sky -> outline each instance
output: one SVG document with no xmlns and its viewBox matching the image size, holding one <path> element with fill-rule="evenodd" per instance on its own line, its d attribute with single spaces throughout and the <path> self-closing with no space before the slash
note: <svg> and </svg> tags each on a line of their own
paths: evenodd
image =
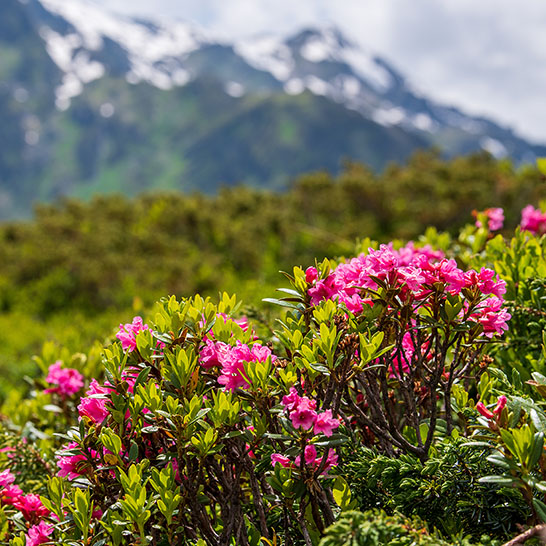
<svg viewBox="0 0 546 546">
<path fill-rule="evenodd" d="M 408 77 L 413 86 L 428 96 L 463 109 L 470 114 L 491 116 L 505 125 L 511 126 L 520 134 L 536 141 L 546 143 L 546 1 L 540 0 L 239 0 L 94 0 L 118 12 L 155 17 L 173 17 L 197 23 L 206 29 L 227 39 L 269 32 L 288 33 L 310 25 L 333 23 L 355 41 L 389 60 Z"/>
</svg>

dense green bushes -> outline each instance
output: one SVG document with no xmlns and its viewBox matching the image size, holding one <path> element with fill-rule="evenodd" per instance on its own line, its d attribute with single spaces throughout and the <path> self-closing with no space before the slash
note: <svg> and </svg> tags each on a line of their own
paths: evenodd
<svg viewBox="0 0 546 546">
<path fill-rule="evenodd" d="M 524 205 L 546 196 L 538 172 L 529 168 L 516 173 L 507 162 L 499 162 L 484 154 L 445 161 L 430 153 L 417 154 L 405 167 L 394 166 L 378 177 L 359 164 L 349 164 L 336 180 L 325 173 L 309 174 L 298 179 L 286 194 L 277 194 L 242 188 L 227 188 L 215 197 L 176 194 L 148 195 L 131 201 L 119 196 L 97 198 L 87 204 L 71 200 L 52 206 L 38 206 L 34 220 L 27 223 L 9 223 L 0 227 L 0 306 L 4 313 L 17 309 L 44 317 L 69 309 L 94 314 L 108 308 L 127 309 L 132 305 L 136 293 L 148 306 L 165 292 L 182 296 L 198 292 L 212 295 L 219 288 L 241 292 L 241 283 L 259 283 L 272 288 L 279 269 L 288 270 L 295 264 L 310 265 L 317 259 L 351 253 L 356 239 L 365 235 L 381 242 L 400 237 L 406 239 L 418 237 L 429 225 L 453 232 L 468 220 L 473 209 L 481 210 L 489 206 L 504 207 L 508 225 L 514 226 Z"/>
<path fill-rule="evenodd" d="M 424 545 L 498 546 L 526 527 L 546 521 L 546 455 L 544 451 L 546 377 L 542 374 L 546 351 L 542 338 L 542 288 L 546 274 L 546 239 L 518 229 L 511 239 L 494 236 L 486 226 L 489 213 L 478 217 L 482 227 L 467 225 L 455 239 L 430 229 L 418 244 L 381 245 L 369 240 L 359 245 L 359 257 L 292 268 L 289 283 L 272 302 L 284 309 L 272 332 L 243 317 L 237 299 L 224 294 L 218 299 L 163 297 L 150 311 L 146 322 L 139 318 L 121 326 L 116 335 L 82 355 L 48 343 L 36 361 L 42 373 L 28 395 L 13 393 L 2 408 L 6 417 L 0 424 L 0 541 L 13 546 L 46 544 L 113 546 L 125 544 L 264 545 L 381 546 Z"/>
<path fill-rule="evenodd" d="M 498 235 L 500 211 L 488 211 L 456 234 L 429 228 L 417 243 L 382 245 L 367 238 L 357 245 L 358 258 L 315 261 L 313 254 L 349 254 L 349 242 L 362 228 L 382 238 L 394 233 L 415 236 L 425 218 L 441 226 L 443 218 L 466 208 L 469 194 L 476 208 L 500 179 L 495 205 L 540 191 L 538 175 L 530 186 L 530 171 L 516 174 L 485 155 L 444 163 L 434 156 L 422 155 L 404 169 L 392 168 L 381 190 L 369 172 L 352 164 L 336 182 L 323 175 L 301 179 L 287 195 L 227 191 L 216 198 L 144 197 L 132 203 L 112 198 L 40 209 L 34 223 L 3 226 L 0 247 L 4 263 L 1 288 L 5 345 L 22 355 L 29 341 L 47 338 L 50 325 L 57 324 L 69 347 L 47 342 L 36 362 L 41 373 L 23 389 L 9 391 L 0 422 L 0 542 L 14 546 L 45 544 L 116 546 L 124 544 L 263 545 L 365 545 L 446 544 L 497 546 L 526 526 L 546 521 L 546 457 L 544 453 L 546 376 L 545 320 L 546 268 L 546 215 L 528 208 L 524 225 L 536 234 L 518 229 L 510 240 Z M 235 297 L 181 297 L 197 289 L 208 293 L 221 282 L 255 299 L 268 291 L 279 266 L 291 272 L 273 311 L 243 310 Z M 415 184 L 414 200 L 403 205 L 387 195 L 402 196 Z M 417 213 L 431 194 L 438 200 L 422 218 Z M 132 312 L 147 315 L 112 330 Z M 157 290 L 176 293 L 151 306 Z M 474 184 L 474 175 L 484 177 L 483 196 Z M 98 334 L 106 341 L 80 352 Z M 458 182 L 450 191 L 441 188 L 440 180 Z M 309 268 L 288 267 L 290 259 Z"/>
<path fill-rule="evenodd" d="M 324 258 L 351 254 L 356 239 L 365 236 L 383 242 L 396 238 L 417 238 L 430 225 L 453 232 L 470 218 L 471 210 L 494 206 L 504 207 L 509 227 L 517 224 L 522 206 L 546 196 L 539 173 L 530 167 L 516 172 L 507 161 L 499 162 L 484 154 L 444 161 L 431 152 L 417 154 L 406 166 L 392 166 L 378 176 L 361 165 L 348 163 L 337 179 L 323 172 L 301 176 L 285 194 L 239 188 L 226 188 L 217 196 L 170 194 L 153 194 L 130 200 L 120 196 L 98 197 L 89 203 L 69 199 L 56 205 L 38 206 L 33 221 L 8 223 L 0 225 L 0 370 L 4 371 L 0 385 L 0 399 L 12 380 L 33 369 L 29 355 L 39 350 L 41 340 L 48 339 L 70 346 L 73 350 L 112 333 L 111 326 L 130 313 L 140 313 L 166 292 L 184 297 L 196 292 L 214 296 L 219 288 L 236 293 L 247 303 L 256 305 L 276 287 L 278 270 L 289 271 L 295 263 L 304 267 Z M 431 240 L 435 244 L 445 247 L 450 238 Z M 270 311 L 260 305 L 260 313 Z"/>
</svg>

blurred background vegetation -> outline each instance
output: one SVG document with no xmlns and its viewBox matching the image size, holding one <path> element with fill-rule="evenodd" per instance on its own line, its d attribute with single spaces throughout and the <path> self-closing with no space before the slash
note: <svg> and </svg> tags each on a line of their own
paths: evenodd
<svg viewBox="0 0 546 546">
<path fill-rule="evenodd" d="M 406 240 L 417 238 L 429 226 L 452 233 L 471 220 L 472 211 L 499 206 L 505 210 L 507 228 L 518 224 L 522 207 L 545 197 L 544 181 L 534 166 L 515 169 L 508 160 L 495 160 L 486 152 L 444 161 L 436 151 L 416 153 L 405 166 L 393 164 L 377 175 L 360 163 L 347 163 L 336 178 L 325 172 L 310 173 L 297 178 L 285 194 L 239 186 L 225 188 L 216 195 L 169 193 L 146 194 L 132 199 L 118 195 L 95 197 L 89 203 L 70 198 L 51 205 L 38 205 L 33 220 L 6 222 L 0 225 L 0 357 L 0 395 L 25 374 L 33 374 L 32 356 L 46 340 L 57 342 L 75 351 L 111 334 L 113 327 L 150 307 L 162 295 L 186 296 L 196 293 L 215 296 L 219 291 L 236 292 L 248 306 L 246 311 L 251 314 L 272 312 L 260 301 L 284 281 L 278 271 L 290 271 L 294 265 L 308 266 L 318 259 L 353 253 L 357 240 L 367 237 L 382 242 L 398 238 Z"/>
</svg>

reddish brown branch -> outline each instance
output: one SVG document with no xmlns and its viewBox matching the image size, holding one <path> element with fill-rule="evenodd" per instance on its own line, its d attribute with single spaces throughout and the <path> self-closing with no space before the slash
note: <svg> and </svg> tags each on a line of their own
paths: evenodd
<svg viewBox="0 0 546 546">
<path fill-rule="evenodd" d="M 502 546 L 514 546 L 525 543 L 529 539 L 534 537 L 538 537 L 542 539 L 546 539 L 546 524 L 541 524 L 527 530 L 506 543 Z"/>
</svg>

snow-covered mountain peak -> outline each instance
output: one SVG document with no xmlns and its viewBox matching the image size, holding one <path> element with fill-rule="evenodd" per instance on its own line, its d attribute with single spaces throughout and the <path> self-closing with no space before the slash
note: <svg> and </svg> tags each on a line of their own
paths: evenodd
<svg viewBox="0 0 546 546">
<path fill-rule="evenodd" d="M 150 22 L 114 14 L 88 0 L 39 0 L 42 6 L 50 13 L 60 17 L 68 23 L 68 31 L 63 32 L 59 29 L 54 29 L 44 24 L 40 31 L 50 57 L 64 73 L 63 83 L 56 91 L 58 108 L 67 108 L 71 98 L 81 93 L 85 84 L 102 76 L 107 70 L 100 54 L 107 42 L 116 44 L 126 56 L 127 70 L 125 76 L 130 83 L 145 81 L 159 88 L 166 89 L 186 83 L 190 77 L 181 65 L 181 60 L 190 53 L 209 41 L 203 32 L 190 24 L 178 21 L 166 22 L 161 20 Z"/>
<path fill-rule="evenodd" d="M 383 126 L 398 128 L 434 142 L 454 142 L 453 134 L 461 135 L 498 156 L 504 149 L 484 137 L 503 143 L 513 138 L 510 133 L 492 123 L 466 115 L 458 109 L 443 106 L 416 89 L 405 75 L 411 67 L 400 73 L 387 61 L 331 25 L 305 28 L 289 35 L 269 34 L 233 40 L 219 35 L 209 35 L 195 25 L 175 20 L 144 20 L 115 14 L 92 0 L 19 0 L 34 20 L 47 52 L 60 70 L 61 84 L 56 87 L 56 104 L 59 109 L 69 108 L 72 98 L 82 93 L 86 85 L 105 76 L 124 79 L 131 84 L 142 82 L 167 90 L 201 78 L 219 83 L 227 95 L 239 99 L 247 94 L 258 93 L 262 96 L 281 93 L 296 95 L 307 91 L 335 102 L 371 121 Z"/>
<path fill-rule="evenodd" d="M 235 50 L 252 66 L 269 72 L 280 81 L 289 83 L 289 87 L 295 87 L 294 80 L 304 80 L 309 77 L 317 77 L 313 72 L 313 65 L 324 63 L 340 63 L 347 66 L 346 72 L 378 90 L 385 90 L 391 85 L 392 81 L 388 70 L 376 60 L 376 56 L 355 42 L 349 40 L 336 26 L 325 26 L 308 28 L 288 37 L 277 35 L 262 35 L 242 40 L 235 44 Z"/>
<path fill-rule="evenodd" d="M 102 47 L 104 38 L 108 38 L 120 44 L 131 54 L 151 62 L 155 62 L 167 56 L 178 56 L 183 55 L 199 47 L 206 39 L 203 33 L 188 23 L 177 21 L 167 23 L 159 19 L 153 22 L 124 16 L 113 13 L 87 0 L 40 0 L 41 4 L 49 11 L 62 17 L 82 36 L 84 47 L 95 51 Z"/>
</svg>

